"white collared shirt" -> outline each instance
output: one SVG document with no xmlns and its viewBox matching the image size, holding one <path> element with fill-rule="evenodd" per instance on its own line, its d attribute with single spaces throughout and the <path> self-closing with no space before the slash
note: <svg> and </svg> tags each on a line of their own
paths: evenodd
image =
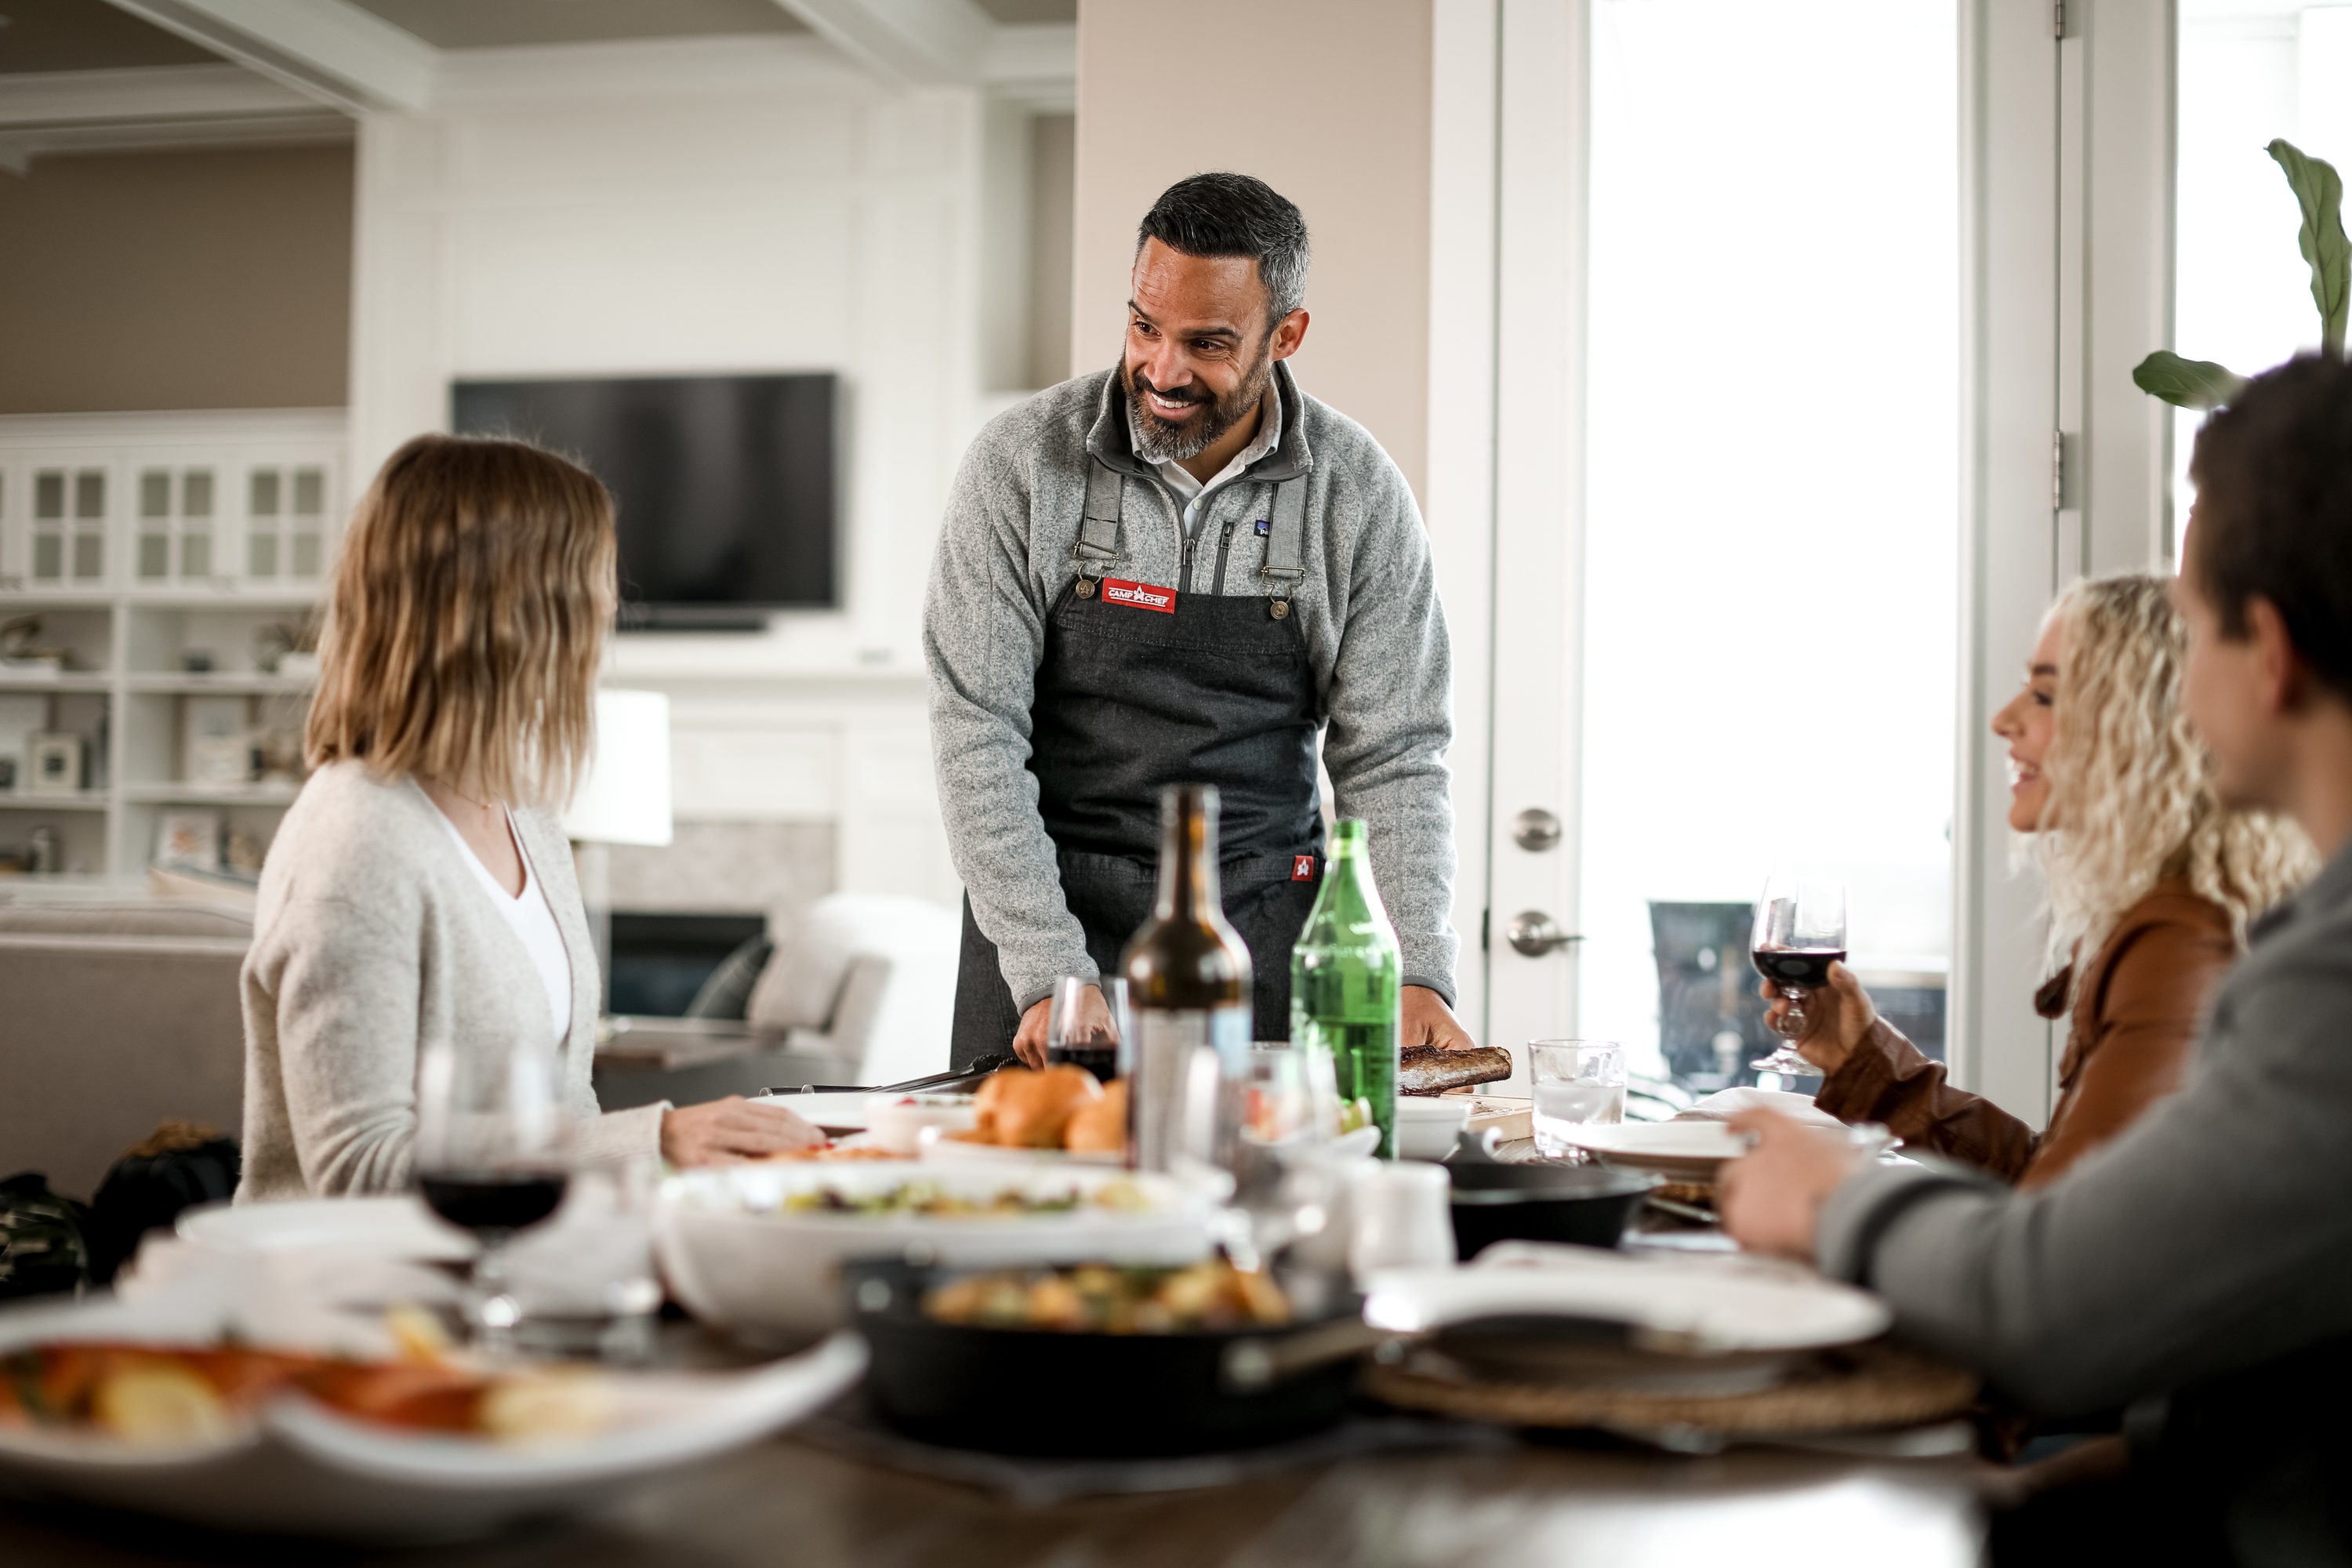
<svg viewBox="0 0 2352 1568">
<path fill-rule="evenodd" d="M 1261 400 L 1259 428 L 1256 436 L 1204 485 L 1179 462 L 1171 460 L 1154 465 L 1157 471 L 1183 504 L 1181 524 L 1187 539 L 1194 533 L 1202 507 L 1208 498 L 1279 446 L 1282 436 L 1282 412 L 1278 389 L 1270 382 Z M 1139 416 L 1130 408 L 1130 435 Z"/>
</svg>

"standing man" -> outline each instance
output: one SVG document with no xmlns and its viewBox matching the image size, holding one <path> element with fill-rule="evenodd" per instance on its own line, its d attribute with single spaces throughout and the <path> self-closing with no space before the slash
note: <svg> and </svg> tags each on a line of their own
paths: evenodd
<svg viewBox="0 0 2352 1568">
<path fill-rule="evenodd" d="M 1204 782 L 1221 790 L 1223 910 L 1252 952 L 1255 1038 L 1287 1037 L 1289 958 L 1323 872 L 1318 739 L 1341 814 L 1368 819 L 1375 875 L 1403 952 L 1403 1044 L 1471 1045 L 1450 1011 L 1456 940 L 1448 921 L 1454 860 L 1445 752 L 1451 738 L 1449 648 L 1423 525 L 1401 472 L 1362 427 L 1302 393 L 1285 364 L 1307 336 L 1307 233 L 1298 208 L 1255 177 L 1208 173 L 1166 190 L 1139 225 L 1121 364 L 1051 388 L 992 421 L 973 443 L 959 473 L 928 591 L 925 625 L 935 765 L 954 858 L 967 889 L 952 1058 L 960 1065 L 1008 1046 L 1041 1065 L 1050 994 L 1059 976 L 1108 973 L 1154 904 L 1162 787 Z"/>
</svg>

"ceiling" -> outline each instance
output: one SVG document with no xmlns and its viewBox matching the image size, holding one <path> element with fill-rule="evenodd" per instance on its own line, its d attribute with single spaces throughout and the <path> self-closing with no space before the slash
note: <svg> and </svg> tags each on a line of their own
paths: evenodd
<svg viewBox="0 0 2352 1568">
<path fill-rule="evenodd" d="M 800 33 L 805 27 L 776 0 L 347 0 L 437 48 L 455 49 L 644 38 Z M 0 0 L 0 74 L 213 63 L 217 57 L 101 0 Z M 1000 24 L 1075 22 L 1077 0 L 973 0 Z"/>
<path fill-rule="evenodd" d="M 0 0 L 0 73 L 41 72 L 217 63 L 214 54 L 100 0 Z"/>
</svg>

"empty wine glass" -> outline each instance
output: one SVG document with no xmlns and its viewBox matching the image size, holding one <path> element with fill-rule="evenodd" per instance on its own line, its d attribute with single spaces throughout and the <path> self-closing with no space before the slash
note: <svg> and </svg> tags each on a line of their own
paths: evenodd
<svg viewBox="0 0 2352 1568">
<path fill-rule="evenodd" d="M 560 1055 L 551 1042 L 460 1050 L 443 1041 L 420 1051 L 417 1079 L 415 1168 L 425 1202 L 441 1218 L 472 1232 L 478 1244 L 466 1307 L 477 1347 L 494 1354 L 509 1351 L 520 1310 L 506 1281 L 501 1251 L 515 1234 L 552 1216 L 567 1190 L 566 1118 L 560 1092 Z"/>
<path fill-rule="evenodd" d="M 1756 906 L 1751 950 L 1753 963 L 1759 974 L 1775 983 L 1790 1004 L 1775 1027 L 1785 1042 L 1768 1056 L 1750 1062 L 1751 1069 L 1783 1075 L 1812 1075 L 1821 1071 L 1796 1050 L 1794 1041 L 1803 1034 L 1807 1022 L 1801 1005 L 1810 991 L 1827 984 L 1830 966 L 1847 957 L 1847 897 L 1843 882 L 1776 868 Z"/>
</svg>

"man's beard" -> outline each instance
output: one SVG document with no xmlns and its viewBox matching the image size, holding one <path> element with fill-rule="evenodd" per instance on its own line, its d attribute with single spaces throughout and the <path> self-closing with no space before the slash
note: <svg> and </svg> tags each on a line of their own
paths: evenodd
<svg viewBox="0 0 2352 1568">
<path fill-rule="evenodd" d="M 1262 402 L 1271 373 L 1270 343 L 1240 383 L 1227 395 L 1211 401 L 1198 383 L 1168 395 L 1178 401 L 1210 405 L 1205 415 L 1174 424 L 1157 415 L 1146 401 L 1146 393 L 1159 390 L 1133 366 L 1123 367 L 1123 378 L 1133 418 L 1130 426 L 1137 457 L 1149 463 L 1181 462 L 1194 457 L 1256 412 Z"/>
</svg>

